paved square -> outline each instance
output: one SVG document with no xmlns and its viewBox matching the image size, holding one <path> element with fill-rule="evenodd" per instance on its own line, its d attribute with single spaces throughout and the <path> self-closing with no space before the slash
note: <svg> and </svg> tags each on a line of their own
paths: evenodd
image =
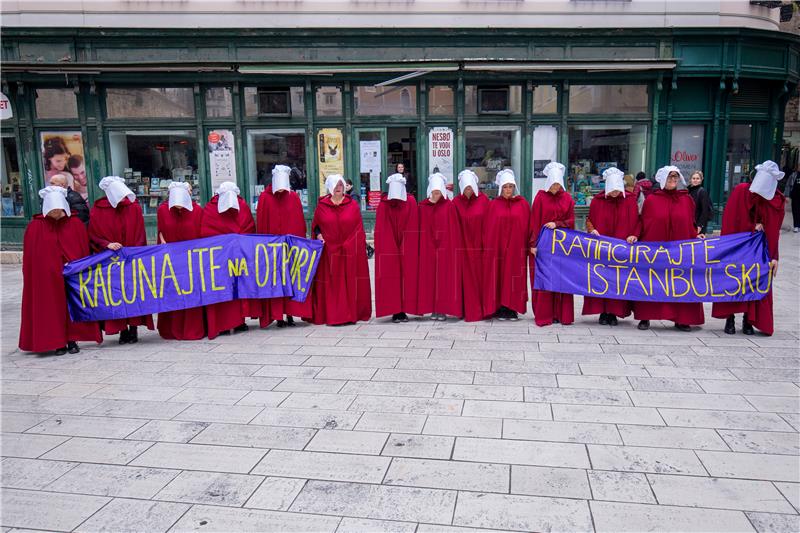
<svg viewBox="0 0 800 533">
<path fill-rule="evenodd" d="M 420 319 L 397 325 L 383 319 L 348 327 L 271 328 L 200 342 L 165 342 L 152 332 L 142 333 L 138 345 L 119 346 L 113 337 L 101 347 L 83 345 L 80 355 L 39 356 L 17 352 L 21 275 L 18 265 L 2 265 L 2 527 L 64 531 L 139 531 L 456 532 L 482 529 L 520 531 L 800 531 L 800 235 L 784 232 L 775 295 L 776 336 L 725 336 L 722 321 L 707 317 L 707 325 L 683 334 L 660 322 L 642 333 L 629 318 L 614 329 L 580 317 L 574 326 L 536 328 L 529 313 L 518 322 L 443 323 Z"/>
</svg>

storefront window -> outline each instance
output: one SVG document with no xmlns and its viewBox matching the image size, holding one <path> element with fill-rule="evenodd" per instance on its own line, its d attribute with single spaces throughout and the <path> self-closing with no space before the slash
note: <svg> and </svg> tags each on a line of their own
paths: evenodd
<svg viewBox="0 0 800 533">
<path fill-rule="evenodd" d="M 428 92 L 428 113 L 431 115 L 452 115 L 455 113 L 454 100 L 454 92 L 452 86 L 431 86 Z"/>
<path fill-rule="evenodd" d="M 205 96 L 206 116 L 209 118 L 225 118 L 232 117 L 232 99 L 231 90 L 226 87 L 211 87 L 206 89 Z"/>
<path fill-rule="evenodd" d="M 686 179 L 688 180 L 692 173 L 697 170 L 703 171 L 704 153 L 704 137 L 705 127 L 702 125 L 673 125 L 672 132 L 670 164 L 678 167 L 681 171 Z"/>
<path fill-rule="evenodd" d="M 535 127 L 533 133 L 533 173 L 532 198 L 539 190 L 543 189 L 546 178 L 543 173 L 543 169 L 548 163 L 558 160 L 558 128 L 551 125 L 541 125 Z"/>
<path fill-rule="evenodd" d="M 56 174 L 64 174 L 67 178 L 67 185 L 88 200 L 87 178 L 82 139 L 82 133 L 78 131 L 48 131 L 40 133 L 42 166 L 44 173 L 44 183 L 49 185 L 49 179 Z"/>
<path fill-rule="evenodd" d="M 23 200 L 23 194 L 20 177 L 20 173 L 17 150 L 17 143 L 15 138 L 10 136 L 2 136 L 2 147 L 3 149 L 1 173 L 0 175 L 2 187 L 2 217 L 20 217 L 24 215 Z"/>
<path fill-rule="evenodd" d="M 644 114 L 649 113 L 647 85 L 571 85 L 569 89 L 569 113 L 574 114 L 617 114 L 621 113 L 634 114 Z"/>
<path fill-rule="evenodd" d="M 77 103 L 77 99 L 75 94 L 72 89 L 36 89 L 35 94 L 36 102 L 35 100 L 36 117 L 42 119 L 55 119 L 78 118 Z"/>
<path fill-rule="evenodd" d="M 502 86 L 487 86 L 467 85 L 465 88 L 465 105 L 464 114 L 472 116 L 482 114 L 520 114 L 522 111 L 522 89 L 520 85 Z"/>
<path fill-rule="evenodd" d="M 356 86 L 354 92 L 355 114 L 361 116 L 413 116 L 417 114 L 417 91 L 416 86 Z"/>
<path fill-rule="evenodd" d="M 501 170 L 507 168 L 513 169 L 518 179 L 517 183 L 520 184 L 520 167 L 521 137 L 520 128 L 515 126 L 471 126 L 466 128 L 466 166 L 475 172 L 479 179 L 479 188 L 490 198 L 497 196 L 498 188 L 495 182 L 495 176 Z"/>
<path fill-rule="evenodd" d="M 724 199 L 726 200 L 728 196 L 735 186 L 748 180 L 751 171 L 752 157 L 752 124 L 733 124 L 729 126 L 727 141 L 726 159 L 724 189 Z"/>
<path fill-rule="evenodd" d="M 610 167 L 617 167 L 625 173 L 634 175 L 644 170 L 646 161 L 647 125 L 575 125 L 569 127 L 569 164 L 567 189 L 574 193 L 581 193 L 588 197 L 591 188 L 600 188 L 602 171 Z"/>
<path fill-rule="evenodd" d="M 266 86 L 262 87 L 245 87 L 245 116 L 278 117 L 289 117 L 296 118 L 305 116 L 304 93 L 303 87 L 275 87 Z"/>
<path fill-rule="evenodd" d="M 556 86 L 544 85 L 534 87 L 533 96 L 533 114 L 552 114 L 557 113 L 557 96 L 558 94 Z"/>
<path fill-rule="evenodd" d="M 194 106 L 194 97 L 192 88 L 160 88 L 110 88 L 106 90 L 106 107 L 107 117 L 111 119 L 120 118 L 191 118 L 195 117 Z"/>
<path fill-rule="evenodd" d="M 342 92 L 340 87 L 336 86 L 322 86 L 316 88 L 316 115 L 322 117 L 337 117 L 342 116 Z"/>
<path fill-rule="evenodd" d="M 199 202 L 201 195 L 199 177 L 197 173 L 197 145 L 196 136 L 193 131 L 141 131 L 109 132 L 109 140 L 113 174 L 124 178 L 129 188 L 134 192 L 146 215 L 155 215 L 159 204 L 168 199 L 168 188 L 172 181 L 188 182 L 191 186 L 193 199 Z"/>
<path fill-rule="evenodd" d="M 289 129 L 287 130 L 252 130 L 248 132 L 248 150 L 250 174 L 249 183 L 252 209 L 256 209 L 259 196 L 271 182 L 272 172 L 273 167 L 277 165 L 285 165 L 291 168 L 290 181 L 292 190 L 300 196 L 303 206 L 304 212 L 308 212 L 308 195 L 306 157 L 306 139 L 304 129 Z"/>
</svg>

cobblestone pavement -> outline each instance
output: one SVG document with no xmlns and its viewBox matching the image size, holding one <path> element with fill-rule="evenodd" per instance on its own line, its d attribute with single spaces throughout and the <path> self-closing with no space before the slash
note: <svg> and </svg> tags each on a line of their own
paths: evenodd
<svg viewBox="0 0 800 533">
<path fill-rule="evenodd" d="M 438 323 L 420 319 L 396 326 L 383 319 L 351 327 L 329 328 L 302 324 L 294 329 L 258 329 L 209 342 L 167 342 L 148 332 L 137 345 L 120 347 L 114 339 L 73 356 L 37 356 L 16 352 L 21 281 L 19 266 L 2 266 L 2 526 L 57 531 L 351 531 L 454 532 L 481 529 L 524 531 L 800 531 L 800 390 L 798 258 L 800 235 L 783 232 L 781 268 L 776 283 L 776 336 L 723 335 L 722 321 L 708 318 L 706 325 L 683 334 L 662 323 L 642 333 L 629 318 L 614 329 L 583 318 L 570 327 L 536 328 L 529 314 L 520 322 Z"/>
</svg>

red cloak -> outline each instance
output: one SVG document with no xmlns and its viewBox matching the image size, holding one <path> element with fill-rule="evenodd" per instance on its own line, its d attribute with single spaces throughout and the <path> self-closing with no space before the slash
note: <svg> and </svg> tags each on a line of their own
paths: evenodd
<svg viewBox="0 0 800 533">
<path fill-rule="evenodd" d="M 405 313 L 417 314 L 419 231 L 419 216 L 417 202 L 411 194 L 407 194 L 405 201 L 397 199 L 388 200 L 388 195 L 384 193 L 377 209 L 374 233 L 375 249 L 375 295 L 376 317 Z"/>
<path fill-rule="evenodd" d="M 176 208 L 170 209 L 168 201 L 162 203 L 157 210 L 157 230 L 167 243 L 184 241 L 200 238 L 203 213 L 203 209 L 198 203 L 192 202 L 193 210 L 189 210 Z M 188 309 L 159 313 L 157 326 L 161 338 L 179 340 L 195 340 L 202 339 L 206 333 L 204 307 L 200 306 Z"/>
<path fill-rule="evenodd" d="M 366 245 L 366 238 L 358 202 L 346 195 L 339 205 L 334 204 L 329 194 L 319 199 L 312 222 L 312 234 L 315 238 L 321 234 L 324 238 L 324 246 L 309 298 L 312 298 L 312 316 L 303 318 L 315 324 L 337 325 L 369 320 L 372 314 L 371 293 Z"/>
<path fill-rule="evenodd" d="M 562 189 L 554 194 L 547 191 L 539 191 L 535 198 L 531 209 L 530 226 L 530 240 L 529 247 L 536 247 L 538 243 L 538 237 L 542 227 L 549 222 L 553 222 L 560 228 L 574 229 L 574 200 L 570 194 Z M 530 274 L 532 293 L 532 308 L 536 325 L 541 326 L 550 325 L 556 320 L 563 324 L 568 325 L 574 322 L 574 303 L 572 294 L 560 293 L 533 289 L 535 274 L 535 257 L 530 255 Z"/>
<path fill-rule="evenodd" d="M 64 217 L 58 220 L 36 214 L 25 231 L 23 249 L 23 290 L 19 347 L 22 351 L 45 352 L 65 347 L 69 341 L 88 341 L 103 342 L 98 322 L 72 322 L 68 313 L 63 270 L 64 264 L 89 255 L 89 244 L 85 226 L 76 216 Z"/>
<path fill-rule="evenodd" d="M 589 215 L 586 222 L 587 231 L 597 230 L 601 235 L 625 240 L 630 236 L 638 237 L 641 231 L 641 227 L 636 196 L 628 194 L 615 197 L 607 196 L 602 192 L 594 196 L 590 205 Z M 584 296 L 582 315 L 609 313 L 621 318 L 626 317 L 632 313 L 633 303 L 625 300 Z"/>
<path fill-rule="evenodd" d="M 417 314 L 436 313 L 461 317 L 462 299 L 455 275 L 455 254 L 457 239 L 455 212 L 452 202 L 444 195 L 436 204 L 425 198 L 419 205 L 419 218 L 420 236 L 419 243 L 418 298 Z"/>
<path fill-rule="evenodd" d="M 112 207 L 107 198 L 103 197 L 95 201 L 90 213 L 90 219 L 88 227 L 88 235 L 92 252 L 97 253 L 107 250 L 108 244 L 115 242 L 119 243 L 123 246 L 147 246 L 147 241 L 142 209 L 137 200 L 131 202 L 127 197 L 119 202 L 116 208 Z M 123 319 L 107 320 L 101 323 L 104 331 L 109 335 L 117 334 L 129 326 L 146 326 L 149 330 L 154 330 L 154 324 L 151 314 L 137 317 L 130 317 Z"/>
<path fill-rule="evenodd" d="M 484 194 L 474 195 L 469 198 L 462 194 L 454 198 L 452 202 L 455 213 L 456 235 L 456 254 L 455 277 L 456 288 L 461 292 L 462 308 L 460 314 L 466 322 L 479 321 L 492 314 L 496 309 L 485 309 L 483 301 L 484 281 L 484 273 L 482 268 L 483 244 L 483 234 L 486 215 L 489 205 L 488 197 Z"/>
<path fill-rule="evenodd" d="M 282 190 L 273 194 L 271 184 L 261 194 L 258 201 L 256 221 L 257 233 L 275 235 L 291 235 L 306 238 L 306 224 L 300 197 L 293 191 Z M 292 316 L 309 316 L 311 312 L 311 300 L 307 297 L 303 303 L 293 301 L 289 298 L 271 298 L 261 300 L 261 310 L 260 327 L 267 327 L 273 320 L 283 320 L 285 315 Z"/>
<path fill-rule="evenodd" d="M 218 208 L 219 195 L 215 195 L 206 205 L 203 210 L 201 237 L 205 237 L 229 234 L 246 234 L 255 232 L 255 223 L 249 206 L 246 201 L 238 197 L 239 209 L 229 209 L 223 213 L 219 213 Z M 248 317 L 255 318 L 261 317 L 261 304 L 259 299 L 238 299 L 206 306 L 206 314 L 208 330 L 208 336 L 210 340 L 216 338 L 220 332 L 227 331 L 239 326 L 244 323 Z"/>
<path fill-rule="evenodd" d="M 484 224 L 484 235 L 483 242 L 484 250 L 483 307 L 486 318 L 490 317 L 502 306 L 524 314 L 527 307 L 527 265 L 530 212 L 527 201 L 520 195 L 507 199 L 498 196 L 489 203 Z"/>
<path fill-rule="evenodd" d="M 772 200 L 768 201 L 762 197 L 749 191 L 749 184 L 744 183 L 736 186 L 730 196 L 723 212 L 721 235 L 725 235 L 734 233 L 755 231 L 755 225 L 760 222 L 763 226 L 770 258 L 777 260 L 779 255 L 779 243 L 780 231 L 785 213 L 785 197 L 780 191 L 776 191 Z M 763 333 L 770 336 L 774 333 L 772 290 L 760 301 L 738 302 L 724 302 L 714 303 L 712 307 L 712 316 L 716 318 L 725 318 L 736 313 L 747 313 L 748 321 Z"/>
<path fill-rule="evenodd" d="M 642 210 L 641 217 L 642 233 L 639 241 L 671 241 L 697 238 L 697 229 L 694 223 L 695 204 L 687 190 L 667 190 L 659 189 L 646 198 Z M 668 320 L 685 325 L 699 325 L 704 323 L 703 303 L 685 303 L 638 301 L 633 303 L 634 317 L 638 320 Z"/>
</svg>

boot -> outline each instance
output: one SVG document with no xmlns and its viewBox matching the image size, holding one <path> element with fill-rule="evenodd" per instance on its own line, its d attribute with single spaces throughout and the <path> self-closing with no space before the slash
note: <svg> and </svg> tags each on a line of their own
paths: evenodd
<svg viewBox="0 0 800 533">
<path fill-rule="evenodd" d="M 278 328 L 283 328 L 287 326 L 286 321 L 282 320 L 277 320 L 276 324 Z"/>
<path fill-rule="evenodd" d="M 125 329 L 120 332 L 119 340 L 119 344 L 121 345 L 128 344 L 130 341 L 129 329 Z"/>
<path fill-rule="evenodd" d="M 138 342 L 138 328 L 135 326 L 129 326 L 129 330 L 128 341 L 130 344 L 134 344 Z"/>
<path fill-rule="evenodd" d="M 748 320 L 746 313 L 743 317 L 742 326 L 742 333 L 746 335 L 754 335 L 754 329 L 752 325 Z"/>
<path fill-rule="evenodd" d="M 249 326 L 245 323 L 244 323 L 234 328 L 234 332 L 245 332 L 249 330 Z"/>
<path fill-rule="evenodd" d="M 69 341 L 67 347 L 67 352 L 71 354 L 75 354 L 80 352 L 80 350 L 76 342 L 74 341 Z"/>
<path fill-rule="evenodd" d="M 406 323 L 410 320 L 409 319 L 406 313 L 402 312 L 404 313 L 400 313 L 399 316 L 401 322 Z"/>
<path fill-rule="evenodd" d="M 599 319 L 599 324 L 602 325 L 608 325 L 609 323 L 606 313 L 601 313 Z"/>
<path fill-rule="evenodd" d="M 675 328 L 679 330 L 680 331 L 687 332 L 691 331 L 691 326 L 685 324 L 681 324 L 675 323 Z"/>
<path fill-rule="evenodd" d="M 66 346 L 65 347 L 59 348 L 55 350 L 55 355 L 57 356 L 61 356 L 67 353 L 68 349 Z"/>
<path fill-rule="evenodd" d="M 296 327 L 296 325 L 292 316 L 290 315 L 286 315 L 286 325 L 289 327 Z"/>
<path fill-rule="evenodd" d="M 650 321 L 648 320 L 641 320 L 638 325 L 636 329 L 643 330 L 648 330 L 650 327 Z"/>
<path fill-rule="evenodd" d="M 724 331 L 727 334 L 732 335 L 736 333 L 735 323 L 735 319 L 734 315 L 729 315 L 726 320 Z"/>
<path fill-rule="evenodd" d="M 606 315 L 608 319 L 608 324 L 611 326 L 617 326 L 618 324 L 618 320 L 616 316 L 616 315 L 610 313 Z"/>
</svg>

